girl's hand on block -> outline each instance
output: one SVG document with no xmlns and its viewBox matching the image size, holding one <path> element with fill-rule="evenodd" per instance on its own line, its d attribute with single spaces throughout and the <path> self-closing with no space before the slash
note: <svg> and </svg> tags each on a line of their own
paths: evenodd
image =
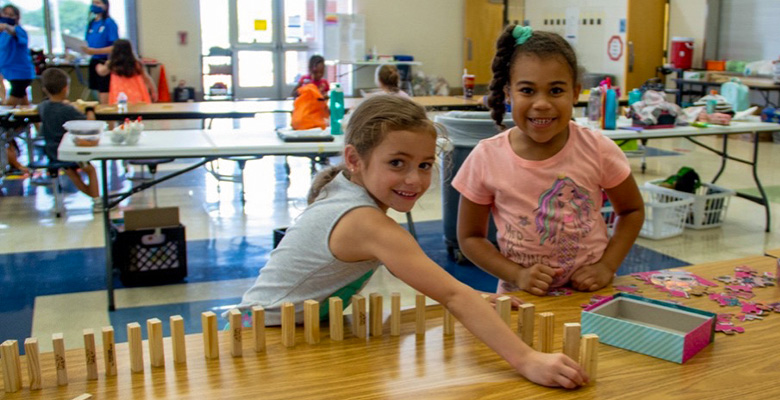
<svg viewBox="0 0 780 400">
<path fill-rule="evenodd" d="M 560 269 L 553 268 L 549 266 L 541 264 L 536 264 L 528 268 L 519 267 L 518 273 L 516 277 L 515 284 L 523 290 L 537 296 L 542 296 L 546 295 L 555 276 L 561 273 Z"/>
<path fill-rule="evenodd" d="M 495 306 L 496 299 L 500 298 L 505 296 L 511 298 L 511 304 L 513 308 L 518 308 L 524 302 L 517 297 L 510 295 L 498 293 L 494 293 L 480 292 L 481 295 L 488 300 L 491 304 Z"/>
<path fill-rule="evenodd" d="M 574 289 L 581 291 L 596 291 L 608 285 L 613 279 L 615 272 L 606 265 L 598 261 L 597 263 L 581 267 L 572 274 L 571 279 L 571 284 Z"/>
<path fill-rule="evenodd" d="M 575 361 L 561 353 L 545 353 L 534 351 L 528 355 L 527 360 L 517 369 L 524 377 L 533 382 L 541 385 L 555 387 L 563 387 L 569 389 L 574 389 L 587 383 L 589 379 L 587 375 Z"/>
</svg>

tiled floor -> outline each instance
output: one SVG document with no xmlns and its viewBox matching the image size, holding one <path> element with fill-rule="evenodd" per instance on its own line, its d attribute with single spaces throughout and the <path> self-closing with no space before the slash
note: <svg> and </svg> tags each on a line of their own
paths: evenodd
<svg viewBox="0 0 780 400">
<path fill-rule="evenodd" d="M 291 174 L 286 176 L 283 159 L 271 157 L 247 163 L 246 172 L 246 206 L 242 210 L 237 184 L 225 182 L 219 183 L 201 168 L 160 185 L 157 190 L 159 206 L 179 206 L 182 223 L 186 226 L 189 275 L 187 283 L 126 289 L 117 281 L 117 311 L 108 313 L 105 293 L 102 221 L 90 211 L 91 200 L 78 192 L 66 181 L 65 215 L 58 219 L 51 212 L 53 200 L 45 187 L 31 185 L 29 179 L 5 179 L 0 198 L 0 339 L 39 336 L 43 350 L 50 349 L 51 332 L 65 332 L 67 347 L 81 347 L 81 329 L 114 324 L 118 340 L 124 340 L 126 323 L 156 317 L 164 320 L 178 313 L 185 317 L 188 333 L 200 331 L 199 314 L 207 310 L 223 311 L 238 301 L 267 259 L 272 244 L 271 233 L 274 228 L 287 225 L 303 210 L 310 177 L 309 160 L 290 158 Z M 725 224 L 719 228 L 699 231 L 687 230 L 680 236 L 658 241 L 641 238 L 619 272 L 624 273 L 761 254 L 767 249 L 780 248 L 780 234 L 764 232 L 764 213 L 762 207 L 735 197 L 731 202 Z M 448 260 L 442 238 L 441 189 L 437 180 L 413 210 L 421 245 L 429 255 L 456 277 L 483 291 L 493 289 L 496 280 L 472 266 L 460 266 Z M 682 139 L 651 140 L 646 174 L 640 173 L 640 158 L 630 159 L 638 183 L 669 176 L 682 166 L 694 167 L 705 181 L 712 177 L 720 164 L 719 158 Z M 779 186 L 780 144 L 760 143 L 759 175 L 766 186 Z M 733 189 L 752 188 L 748 166 L 731 162 L 718 184 Z M 391 275 L 379 273 L 365 291 L 395 292 L 401 286 Z M 152 202 L 152 191 L 135 194 L 123 203 L 121 207 L 149 207 Z M 112 189 L 130 187 L 121 165 L 111 163 Z M 738 138 L 729 141 L 730 152 L 748 158 L 753 145 Z M 268 121 L 216 122 L 214 128 L 267 123 Z M 184 160 L 160 166 L 160 174 L 180 168 L 189 162 Z M 220 167 L 224 173 L 236 168 L 235 162 L 221 161 Z M 720 147 L 720 138 L 704 138 L 705 143 Z M 405 221 L 404 215 L 392 214 L 400 223 Z M 772 217 L 777 221 L 779 214 L 775 210 Z"/>
</svg>

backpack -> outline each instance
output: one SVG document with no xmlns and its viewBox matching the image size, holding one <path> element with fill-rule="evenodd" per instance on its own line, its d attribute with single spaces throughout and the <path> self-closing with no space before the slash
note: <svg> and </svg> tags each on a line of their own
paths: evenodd
<svg viewBox="0 0 780 400">
<path fill-rule="evenodd" d="M 304 130 L 316 128 L 326 129 L 327 125 L 327 121 L 329 114 L 327 103 L 317 87 L 313 84 L 308 84 L 301 86 L 298 90 L 299 96 L 294 100 L 291 125 L 294 130 Z"/>
</svg>

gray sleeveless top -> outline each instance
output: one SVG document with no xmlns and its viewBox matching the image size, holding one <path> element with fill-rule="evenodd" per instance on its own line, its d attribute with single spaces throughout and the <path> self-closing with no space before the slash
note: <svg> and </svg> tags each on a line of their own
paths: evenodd
<svg viewBox="0 0 780 400">
<path fill-rule="evenodd" d="M 264 306 L 266 326 L 281 324 L 280 308 L 283 302 L 292 302 L 295 306 L 297 323 L 303 322 L 303 301 L 311 299 L 319 301 L 321 310 L 327 305 L 327 299 L 336 291 L 376 269 L 381 263 L 377 260 L 349 263 L 336 259 L 330 250 L 328 244 L 331 233 L 336 224 L 347 212 L 360 207 L 379 207 L 364 188 L 348 180 L 343 173 L 339 173 L 333 180 L 325 186 L 316 201 L 307 208 L 287 231 L 277 248 L 272 251 L 268 263 L 260 269 L 260 273 L 254 284 L 244 295 L 239 308 L 244 310 L 256 305 Z"/>
</svg>

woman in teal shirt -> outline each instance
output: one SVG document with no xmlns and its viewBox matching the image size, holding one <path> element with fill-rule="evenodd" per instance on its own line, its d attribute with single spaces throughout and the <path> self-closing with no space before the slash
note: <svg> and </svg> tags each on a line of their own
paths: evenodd
<svg viewBox="0 0 780 400">
<path fill-rule="evenodd" d="M 35 77 L 35 70 L 29 53 L 27 32 L 19 25 L 20 13 L 18 8 L 12 5 L 5 5 L 0 12 L 0 74 L 10 82 L 10 92 L 6 98 L 4 105 L 29 105 L 26 90 Z"/>
<path fill-rule="evenodd" d="M 99 75 L 96 70 L 96 65 L 106 63 L 111 52 L 113 44 L 118 38 L 118 27 L 116 23 L 109 15 L 109 0 L 93 0 L 90 9 L 90 13 L 95 16 L 89 21 L 86 34 L 86 38 L 87 46 L 82 49 L 86 54 L 92 55 L 89 66 L 89 88 L 98 91 L 99 95 L 99 100 L 101 104 L 107 104 L 110 84 L 110 75 L 104 76 Z"/>
</svg>

